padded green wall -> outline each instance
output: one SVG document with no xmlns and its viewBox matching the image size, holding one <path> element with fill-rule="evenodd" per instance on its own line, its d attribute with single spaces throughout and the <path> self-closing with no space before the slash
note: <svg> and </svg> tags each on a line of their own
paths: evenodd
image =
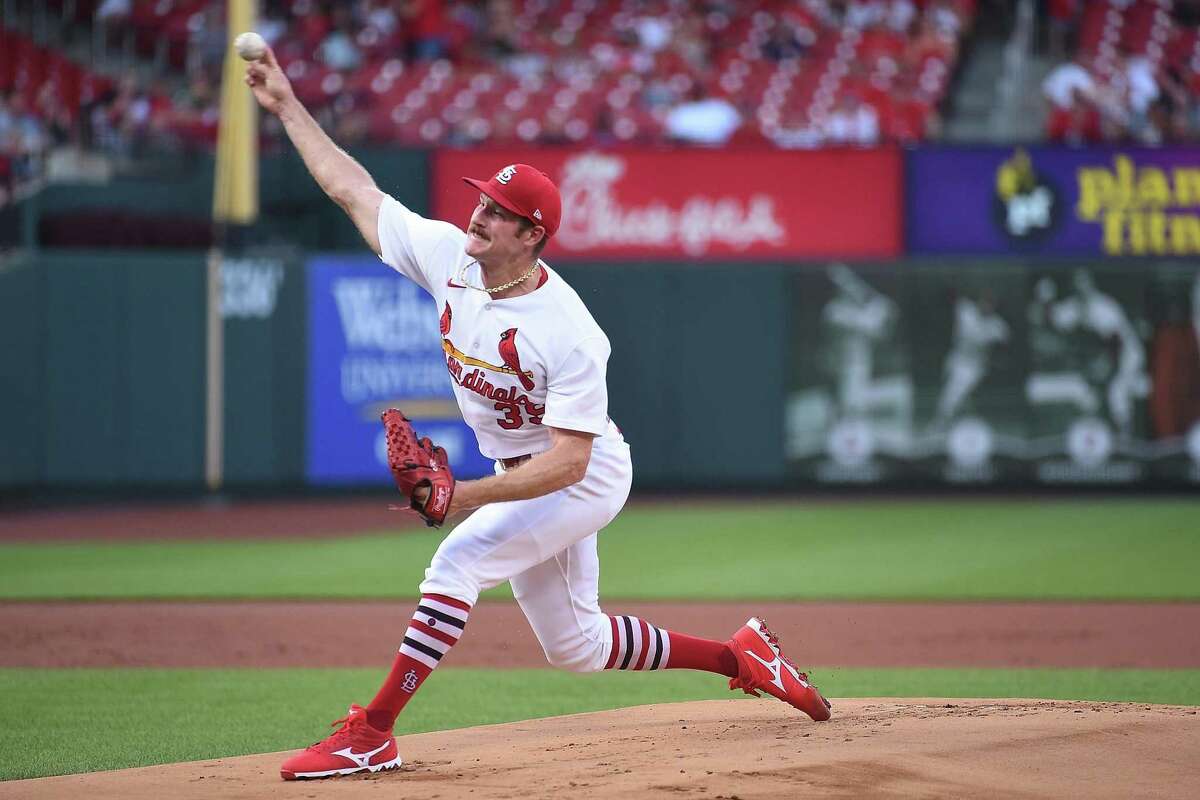
<svg viewBox="0 0 1200 800">
<path fill-rule="evenodd" d="M 609 365 L 610 413 L 632 446 L 637 487 L 728 488 L 732 475 L 741 487 L 777 483 L 784 473 L 783 404 L 787 359 L 788 269 L 774 266 L 663 264 L 639 263 L 624 265 L 573 265 L 556 267 L 578 292 L 608 336 L 613 350 Z"/>
<path fill-rule="evenodd" d="M 106 253 L 43 254 L 45 333 L 43 399 L 44 482 L 59 485 L 96 485 L 130 483 L 191 484 L 203 478 L 205 263 L 200 254 L 149 257 L 137 254 Z"/>
<path fill-rule="evenodd" d="M 303 480 L 305 408 L 305 377 L 307 372 L 306 309 L 305 273 L 302 260 L 297 255 L 281 255 L 274 261 L 283 271 L 270 315 L 227 317 L 224 324 L 224 481 L 233 486 L 281 484 L 298 485 Z"/>
<path fill-rule="evenodd" d="M 42 407 L 43 400 L 45 335 L 44 302 L 44 273 L 34 258 L 26 256 L 0 256 L 0 486 L 28 486 L 40 480 L 44 461 L 42 444 L 44 415 Z"/>
</svg>

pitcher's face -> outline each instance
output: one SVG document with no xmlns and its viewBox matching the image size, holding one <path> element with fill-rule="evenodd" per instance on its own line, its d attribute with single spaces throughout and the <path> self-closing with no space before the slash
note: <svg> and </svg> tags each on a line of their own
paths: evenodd
<svg viewBox="0 0 1200 800">
<path fill-rule="evenodd" d="M 481 263 L 505 263 L 521 256 L 523 251 L 530 247 L 530 236 L 536 242 L 536 226 L 530 228 L 521 217 L 502 207 L 485 194 L 480 194 L 479 202 L 473 211 L 467 231 L 466 253 Z"/>
</svg>

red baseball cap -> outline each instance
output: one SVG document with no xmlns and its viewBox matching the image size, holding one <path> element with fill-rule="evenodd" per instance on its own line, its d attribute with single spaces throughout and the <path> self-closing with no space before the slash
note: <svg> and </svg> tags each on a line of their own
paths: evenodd
<svg viewBox="0 0 1200 800">
<path fill-rule="evenodd" d="M 502 207 L 543 227 L 548 238 L 556 233 L 561 219 L 561 197 L 558 189 L 546 174 L 531 166 L 519 163 L 509 165 L 503 168 L 487 181 L 463 177 L 464 181 L 489 197 Z"/>
</svg>

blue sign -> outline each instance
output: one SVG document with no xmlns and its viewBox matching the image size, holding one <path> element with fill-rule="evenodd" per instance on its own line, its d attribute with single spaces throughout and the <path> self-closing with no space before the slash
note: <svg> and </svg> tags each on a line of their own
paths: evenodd
<svg viewBox="0 0 1200 800">
<path fill-rule="evenodd" d="M 1195 257 L 1200 254 L 1200 147 L 1126 148 L 982 147 L 918 149 L 909 153 L 906 161 L 907 189 L 908 250 L 914 254 L 1017 254 L 1116 257 Z"/>
<path fill-rule="evenodd" d="M 463 420 L 454 399 L 438 332 L 438 313 L 433 299 L 415 284 L 397 274 L 375 258 L 323 256 L 308 261 L 309 335 L 307 480 L 314 485 L 391 483 L 386 457 L 386 444 L 380 415 L 387 407 L 398 407 L 412 420 L 418 432 L 446 448 L 456 477 L 469 478 L 492 473 L 492 462 L 481 455 L 474 435 Z"/>
</svg>

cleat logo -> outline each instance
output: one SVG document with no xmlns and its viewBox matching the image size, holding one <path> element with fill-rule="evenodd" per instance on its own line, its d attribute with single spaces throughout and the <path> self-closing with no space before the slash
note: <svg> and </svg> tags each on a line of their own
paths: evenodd
<svg viewBox="0 0 1200 800">
<path fill-rule="evenodd" d="M 363 753 L 354 753 L 352 748 L 348 747 L 334 752 L 331 754 L 344 757 L 353 762 L 360 767 L 368 767 L 371 758 L 385 749 L 390 742 L 386 741 L 376 749 Z"/>
<path fill-rule="evenodd" d="M 803 686 L 810 689 L 810 685 L 804 680 L 799 677 L 798 673 L 787 664 L 778 656 L 769 662 L 750 650 L 743 651 L 771 671 L 773 677 L 770 682 L 778 687 L 782 691 L 786 692 L 782 679 L 781 673 L 783 669 L 787 669 L 788 673 Z"/>
</svg>

